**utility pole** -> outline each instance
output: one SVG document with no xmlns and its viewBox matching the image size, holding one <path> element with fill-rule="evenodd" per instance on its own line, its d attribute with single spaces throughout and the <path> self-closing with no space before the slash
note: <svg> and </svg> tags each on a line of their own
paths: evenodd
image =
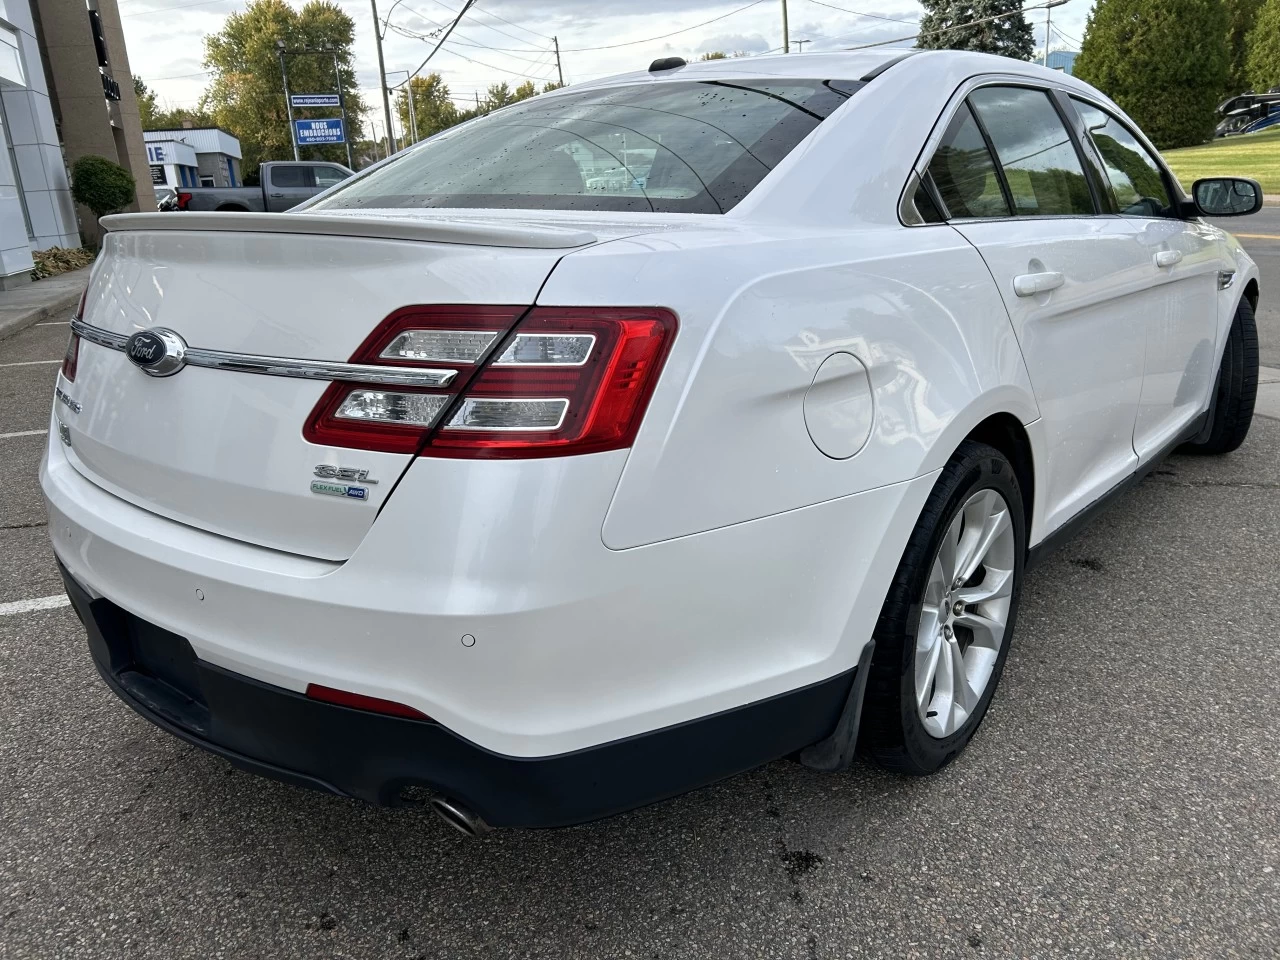
<svg viewBox="0 0 1280 960">
<path fill-rule="evenodd" d="M 406 74 L 406 80 L 404 86 L 406 93 L 408 103 L 409 125 L 409 131 L 406 131 L 405 139 L 410 143 L 416 143 L 418 139 L 417 134 L 415 106 L 412 87 L 412 77 L 407 69 L 398 71 L 391 71 L 398 74 L 402 72 Z"/>
<path fill-rule="evenodd" d="M 812 41 L 808 39 L 798 39 L 792 42 L 799 48 L 797 52 L 802 54 L 803 50 L 803 45 Z"/>
<path fill-rule="evenodd" d="M 388 134 L 388 150 L 390 151 L 392 147 L 390 99 L 385 80 L 385 65 L 382 44 L 381 28 L 376 4 L 376 0 L 370 0 L 372 9 L 376 48 L 378 64 L 378 73 L 384 109 L 384 116 Z"/>
<path fill-rule="evenodd" d="M 354 170 L 353 156 L 351 143 L 352 137 L 349 127 L 348 117 L 345 105 L 337 51 L 333 50 L 333 60 L 335 72 L 336 86 L 343 125 L 343 130 L 349 169 Z"/>
<path fill-rule="evenodd" d="M 558 37 L 552 37 L 555 50 L 556 61 L 558 80 L 560 86 L 564 86 L 563 74 L 562 70 L 560 52 L 558 44 Z"/>
<path fill-rule="evenodd" d="M 785 53 L 790 53 L 790 47 L 788 17 L 787 0 L 781 0 L 782 14 L 783 49 Z"/>
<path fill-rule="evenodd" d="M 1065 4 L 1069 0 L 1050 0 L 1045 4 L 1046 14 L 1046 21 L 1045 44 L 1042 65 L 1047 68 L 1047 60 L 1049 51 L 1051 36 L 1051 8 Z"/>
<path fill-rule="evenodd" d="M 299 152 L 293 118 L 291 100 L 289 91 L 285 55 L 285 44 L 283 40 L 277 40 L 277 51 L 281 66 L 284 95 L 286 101 L 287 115 L 294 160 L 299 161 Z"/>
</svg>

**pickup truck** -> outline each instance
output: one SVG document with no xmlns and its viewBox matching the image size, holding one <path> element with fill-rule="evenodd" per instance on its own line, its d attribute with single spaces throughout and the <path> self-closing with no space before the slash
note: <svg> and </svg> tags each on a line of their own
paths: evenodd
<svg viewBox="0 0 1280 960">
<path fill-rule="evenodd" d="M 337 163 L 302 161 L 264 162 L 260 167 L 260 186 L 179 188 L 173 201 L 166 208 L 171 210 L 194 211 L 278 212 L 288 210 L 333 185 L 353 175 L 353 171 Z"/>
</svg>

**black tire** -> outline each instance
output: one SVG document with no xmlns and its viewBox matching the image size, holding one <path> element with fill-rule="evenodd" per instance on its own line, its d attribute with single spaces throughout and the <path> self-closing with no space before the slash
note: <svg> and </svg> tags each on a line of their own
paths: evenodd
<svg viewBox="0 0 1280 960">
<path fill-rule="evenodd" d="M 884 603 L 874 634 L 876 643 L 862 714 L 860 745 L 865 754 L 886 769 L 913 776 L 935 773 L 957 756 L 973 736 L 986 713 L 1002 672 L 1015 626 L 1026 554 L 1026 526 L 1023 500 L 1012 465 L 1000 451 L 983 443 L 964 441 L 942 471 L 918 519 Z M 1005 498 L 1014 532 L 1014 567 L 1011 600 L 1001 647 L 986 687 L 966 722 L 947 738 L 933 738 L 925 728 L 915 703 L 915 645 L 926 581 L 943 536 L 964 504 L 974 493 L 990 487 Z"/>
<path fill-rule="evenodd" d="M 1215 387 L 1216 394 L 1205 439 L 1182 445 L 1181 452 L 1203 455 L 1219 455 L 1233 451 L 1240 447 L 1249 432 L 1256 399 L 1259 365 L 1258 341 L 1254 307 L 1248 300 L 1242 298 L 1229 331 Z"/>
</svg>

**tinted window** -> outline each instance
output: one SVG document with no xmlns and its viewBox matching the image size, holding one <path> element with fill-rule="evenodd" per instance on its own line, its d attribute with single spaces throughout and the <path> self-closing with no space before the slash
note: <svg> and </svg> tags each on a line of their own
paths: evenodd
<svg viewBox="0 0 1280 960">
<path fill-rule="evenodd" d="M 283 188 L 300 188 L 314 185 L 310 166 L 292 166 L 272 167 L 270 173 L 271 186 Z"/>
<path fill-rule="evenodd" d="M 350 176 L 342 170 L 335 167 L 325 165 L 313 167 L 314 177 L 314 182 L 317 187 L 326 188 L 340 182 Z"/>
<path fill-rule="evenodd" d="M 1027 216 L 1094 214 L 1095 210 L 1088 183 L 1073 143 L 1048 94 L 1044 91 L 1011 87 L 985 87 L 974 91 L 969 99 L 991 140 L 1004 173 L 1016 214 Z"/>
<path fill-rule="evenodd" d="M 440 133 L 369 174 L 353 178 L 311 210 L 372 207 L 522 208 L 623 210 L 719 213 L 732 208 L 861 83 L 789 79 L 651 83 L 535 97 Z"/>
<path fill-rule="evenodd" d="M 1159 165 L 1142 144 L 1114 117 L 1097 107 L 1073 98 L 1074 103 L 1104 164 L 1107 177 L 1121 216 L 1154 217 L 1167 215 L 1172 205 Z"/>
<path fill-rule="evenodd" d="M 967 105 L 962 104 L 950 123 L 928 169 L 951 218 L 962 218 L 1007 216 L 1009 212 L 991 155 Z"/>
</svg>

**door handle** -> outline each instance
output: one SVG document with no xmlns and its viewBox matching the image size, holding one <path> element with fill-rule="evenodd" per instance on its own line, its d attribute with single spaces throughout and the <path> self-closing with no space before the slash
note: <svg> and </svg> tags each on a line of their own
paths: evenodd
<svg viewBox="0 0 1280 960">
<path fill-rule="evenodd" d="M 1183 255 L 1180 251 L 1174 250 L 1166 250 L 1155 253 L 1153 258 L 1155 265 L 1159 268 L 1166 268 L 1174 266 L 1183 259 Z"/>
<path fill-rule="evenodd" d="M 283 193 L 271 193 L 269 196 L 272 198 L 282 198 L 286 195 Z"/>
<path fill-rule="evenodd" d="M 1051 291 L 1063 286 L 1065 281 L 1063 274 L 1059 272 L 1045 272 L 1015 276 L 1013 281 L 1014 291 L 1018 297 L 1028 297 Z"/>
</svg>

